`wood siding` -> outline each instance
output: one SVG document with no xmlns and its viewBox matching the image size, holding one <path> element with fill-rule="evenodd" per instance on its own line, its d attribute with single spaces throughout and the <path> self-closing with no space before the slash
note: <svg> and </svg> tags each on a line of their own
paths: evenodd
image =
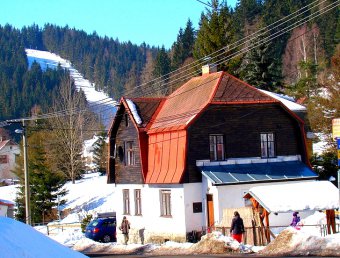
<svg viewBox="0 0 340 258">
<path fill-rule="evenodd" d="M 124 113 L 121 121 L 118 128 L 115 141 L 116 147 L 116 153 L 120 146 L 124 150 L 124 143 L 129 142 L 133 142 L 133 150 L 135 157 L 135 164 L 130 166 L 126 166 L 126 155 L 124 151 L 124 160 L 121 161 L 117 154 L 114 163 L 114 167 L 115 183 L 120 184 L 142 184 L 143 180 L 141 166 L 140 149 L 138 139 L 138 132 L 136 128 L 130 119 L 131 118 Z M 126 119 L 128 119 L 128 126 L 126 126 Z"/>
<path fill-rule="evenodd" d="M 276 146 L 276 156 L 297 155 L 299 153 L 304 161 L 304 151 L 302 135 L 297 121 L 279 105 L 272 104 L 262 105 L 219 106 L 209 106 L 203 113 L 190 127 L 188 133 L 188 147 L 186 172 L 184 179 L 185 182 L 201 182 L 201 175 L 196 166 L 196 160 L 210 160 L 209 149 L 209 134 L 223 134 L 225 147 L 225 159 L 232 158 L 261 157 L 260 133 L 272 132 L 275 134 Z"/>
</svg>

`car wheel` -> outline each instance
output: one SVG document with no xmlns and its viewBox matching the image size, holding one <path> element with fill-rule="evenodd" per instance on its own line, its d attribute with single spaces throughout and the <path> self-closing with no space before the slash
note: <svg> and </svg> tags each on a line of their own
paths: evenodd
<svg viewBox="0 0 340 258">
<path fill-rule="evenodd" d="M 108 235 L 104 235 L 102 240 L 103 240 L 104 243 L 107 243 L 111 241 L 111 237 Z"/>
</svg>

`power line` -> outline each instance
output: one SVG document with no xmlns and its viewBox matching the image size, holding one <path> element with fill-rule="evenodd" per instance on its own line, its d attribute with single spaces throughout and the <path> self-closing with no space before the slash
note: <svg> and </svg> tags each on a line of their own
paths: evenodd
<svg viewBox="0 0 340 258">
<path fill-rule="evenodd" d="M 307 21 L 308 21 L 317 17 L 320 15 L 325 13 L 338 6 L 339 4 L 332 6 L 334 3 L 323 8 L 323 9 L 327 8 L 330 6 L 332 7 L 318 15 L 310 15 L 297 22 L 293 23 L 298 25 L 294 26 L 295 27 L 288 26 L 292 28 L 288 29 L 284 28 L 286 30 L 282 31 L 282 30 L 277 32 L 272 35 L 268 36 L 255 44 L 255 45 L 250 48 L 246 47 L 247 46 L 244 47 L 240 50 L 236 52 L 218 60 L 217 61 L 216 65 L 220 64 L 229 60 L 230 60 L 236 56 L 243 54 L 263 44 L 268 42 L 273 39 L 301 25 L 306 22 L 306 19 L 312 16 L 314 16 Z M 157 89 L 161 89 L 166 86 L 170 86 L 175 84 L 176 82 L 185 80 L 186 79 L 192 76 L 199 74 L 200 70 L 196 68 L 196 70 L 182 77 L 176 79 L 166 85 L 161 85 L 157 87 Z M 256 39 L 258 36 L 255 37 L 250 39 L 240 45 L 242 45 L 248 42 L 252 42 L 250 41 Z M 152 92 L 153 89 L 152 89 L 148 92 Z"/>
<path fill-rule="evenodd" d="M 305 22 L 306 19 L 309 18 L 308 21 L 319 16 L 320 15 L 325 13 L 338 6 L 338 4 L 326 10 L 318 15 L 310 15 L 297 22 L 292 25 L 297 24 L 295 27 L 291 28 L 292 24 L 287 28 L 279 33 L 278 32 L 274 33 L 275 37 L 269 36 L 263 39 L 258 43 L 250 49 L 245 47 L 239 51 L 232 55 L 219 59 L 217 64 L 224 62 L 233 58 L 238 55 L 245 53 L 250 50 L 275 38 L 295 28 Z M 41 119 L 47 119 L 53 117 L 65 115 L 70 115 L 70 112 L 75 112 L 75 113 L 84 111 L 89 108 L 83 109 L 79 109 L 76 108 L 72 109 L 68 109 L 51 113 L 40 115 L 34 118 L 24 118 L 28 120 Z M 180 80 L 188 79 L 193 75 L 197 75 L 200 70 L 196 70 L 182 77 L 176 79 L 166 86 L 172 85 Z M 103 103 L 112 101 L 112 98 L 104 98 L 91 106 L 94 107 L 102 105 Z M 259 35 L 252 37 L 244 42 L 243 44 L 255 39 L 261 35 L 260 33 Z M 230 47 L 228 46 L 214 52 L 216 53 Z M 160 89 L 165 87 L 163 84 L 155 88 Z M 23 119 L 15 119 L 13 120 L 7 120 L 8 122 L 21 120 Z M 304 7 L 293 13 L 296 13 L 301 10 L 305 9 L 307 7 Z M 154 89 L 152 89 L 146 92 L 151 94 Z M 327 8 L 333 4 L 330 4 L 322 9 L 322 10 Z M 135 91 L 137 87 L 148 84 L 147 83 L 136 87 L 136 88 L 131 91 Z M 269 27 L 277 23 L 277 21 L 272 24 L 266 27 Z M 314 2 L 306 6 L 309 6 L 313 4 L 318 1 L 314 1 Z M 294 18 L 302 14 L 300 14 L 288 20 L 288 21 Z M 251 34 L 251 35 L 255 35 L 259 33 L 258 32 Z M 277 26 L 270 29 L 271 30 L 277 27 Z M 174 73 L 173 71 L 167 75 Z M 148 82 L 149 83 L 155 80 L 155 79 Z M 327 1 L 325 0 L 319 4 Z M 245 39 L 250 37 L 248 35 Z M 163 83 L 160 81 L 156 83 Z M 181 69 L 177 69 L 178 72 Z M 282 20 L 287 17 L 280 19 Z M 291 16 L 291 14 L 286 17 Z M 264 29 L 258 30 L 260 31 Z M 159 77 L 158 79 L 163 77 Z"/>
<path fill-rule="evenodd" d="M 176 72 L 176 76 L 185 72 L 186 72 L 194 66 L 201 65 L 205 62 L 207 58 L 214 59 L 226 53 L 223 51 L 230 51 L 237 48 L 241 45 L 248 43 L 253 40 L 266 33 L 266 30 L 269 29 L 268 32 L 275 29 L 293 19 L 301 15 L 326 1 L 328 0 L 324 0 L 321 3 L 317 0 L 310 4 L 301 8 L 293 13 L 288 15 L 261 29 L 239 40 L 208 55 L 194 62 L 184 66 L 164 75 L 154 79 L 146 83 L 140 85 L 130 91 L 134 91 L 142 86 L 149 84 L 154 81 L 157 83 L 161 83 L 167 81 L 160 78 L 164 78 Z M 188 75 L 182 76 L 183 80 L 184 80 L 191 75 L 195 75 L 199 73 L 197 72 Z M 312 7 L 306 10 L 296 16 L 295 14 L 309 7 L 310 6 Z M 129 90 L 126 94 L 127 95 L 129 94 Z M 313 6 L 316 2 L 318 4 Z M 259 34 L 262 30 L 264 32 Z M 288 18 L 289 20 L 283 21 Z M 275 24 L 279 24 L 275 26 Z"/>
</svg>

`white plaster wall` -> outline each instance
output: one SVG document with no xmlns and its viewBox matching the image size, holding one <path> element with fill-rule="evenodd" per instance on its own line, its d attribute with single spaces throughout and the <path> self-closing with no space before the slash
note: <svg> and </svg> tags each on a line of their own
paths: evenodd
<svg viewBox="0 0 340 258">
<path fill-rule="evenodd" d="M 199 231 L 201 231 L 203 226 L 205 226 L 204 216 L 205 212 L 204 207 L 204 201 L 202 197 L 202 184 L 200 183 L 192 183 L 190 184 L 185 184 L 183 185 L 184 189 L 184 195 L 185 197 L 184 201 L 185 209 L 185 220 L 186 232 L 190 232 L 194 230 Z M 202 212 L 198 213 L 194 213 L 193 210 L 193 203 L 195 202 L 201 202 L 202 204 Z"/>
<path fill-rule="evenodd" d="M 18 177 L 13 173 L 10 171 L 13 170 L 15 166 L 15 155 L 20 153 L 20 149 L 18 145 L 5 145 L 0 151 L 0 155 L 7 155 L 8 157 L 8 163 L 4 164 L 0 164 L 0 178 L 5 179 L 15 179 Z"/>
<path fill-rule="evenodd" d="M 0 205 L 0 216 L 4 216 L 7 217 L 7 213 L 8 207 L 7 205 Z"/>
<path fill-rule="evenodd" d="M 202 185 L 207 185 L 206 193 L 213 194 L 214 208 L 214 212 L 215 224 L 219 224 L 222 220 L 223 216 L 223 209 L 228 208 L 235 208 L 235 210 L 240 207 L 245 207 L 245 200 L 243 197 L 246 192 L 251 188 L 257 186 L 263 185 L 264 184 L 247 184 L 235 185 L 213 186 L 211 185 L 210 181 L 203 177 L 203 181 Z M 287 226 L 291 223 L 292 217 L 292 213 L 281 213 L 277 215 L 271 213 L 269 217 L 270 226 Z M 302 219 L 314 213 L 313 211 L 309 212 L 304 212 L 300 213 Z M 291 182 L 275 182 L 271 183 L 266 183 L 266 185 L 277 185 L 286 184 Z"/>
<path fill-rule="evenodd" d="M 186 222 L 189 223 L 189 221 L 185 220 L 186 213 L 189 213 L 189 205 L 191 208 L 191 215 L 192 213 L 192 201 L 199 201 L 201 196 L 200 189 L 196 191 L 196 188 L 200 188 L 200 184 L 190 186 L 176 185 L 151 185 L 129 184 L 124 185 L 117 185 L 115 192 L 115 199 L 118 202 L 114 206 L 117 218 L 117 234 L 118 242 L 122 241 L 123 237 L 118 228 L 122 220 L 123 216 L 127 217 L 131 224 L 130 238 L 132 242 L 137 242 L 133 238 L 138 239 L 139 232 L 144 231 L 144 235 L 163 235 L 170 234 L 174 236 L 181 236 L 185 237 L 187 230 Z M 171 217 L 160 217 L 160 190 L 171 190 Z M 141 189 L 142 215 L 135 215 L 134 189 Z M 123 215 L 123 189 L 129 189 L 130 197 L 130 215 Z M 202 213 L 199 215 L 192 216 L 192 220 L 190 220 L 190 228 L 194 228 L 201 220 Z M 185 191 L 187 194 L 192 191 L 193 192 L 185 198 Z"/>
</svg>

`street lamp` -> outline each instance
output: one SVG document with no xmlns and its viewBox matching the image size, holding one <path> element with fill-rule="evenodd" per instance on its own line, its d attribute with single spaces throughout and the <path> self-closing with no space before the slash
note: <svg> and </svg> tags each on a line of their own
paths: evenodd
<svg viewBox="0 0 340 258">
<path fill-rule="evenodd" d="M 18 133 L 22 134 L 23 140 L 24 163 L 24 168 L 25 188 L 25 208 L 26 220 L 26 224 L 31 225 L 31 219 L 30 200 L 30 195 L 29 182 L 28 165 L 27 150 L 27 146 L 26 129 L 25 120 L 22 120 L 22 128 L 24 129 L 16 129 L 15 132 Z"/>
</svg>

